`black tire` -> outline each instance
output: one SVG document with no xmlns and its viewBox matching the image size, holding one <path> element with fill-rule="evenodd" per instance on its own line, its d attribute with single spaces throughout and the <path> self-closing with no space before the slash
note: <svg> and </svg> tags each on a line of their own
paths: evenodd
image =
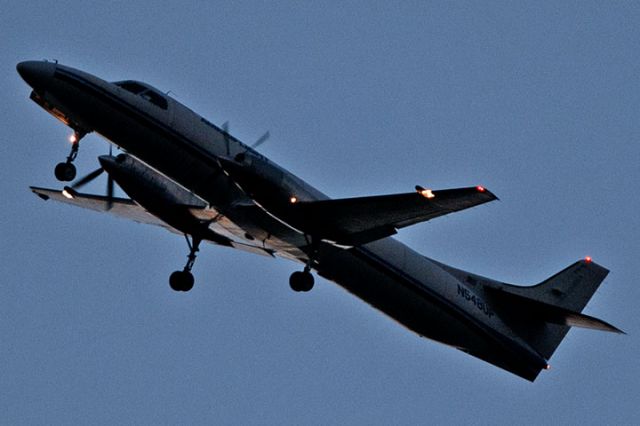
<svg viewBox="0 0 640 426">
<path fill-rule="evenodd" d="M 290 277 L 289 282 L 290 286 L 293 291 L 298 292 L 302 291 L 302 283 L 303 277 L 302 279 L 303 272 L 297 271 L 293 273 L 292 273 Z"/>
<path fill-rule="evenodd" d="M 194 279 L 193 275 L 189 272 L 185 271 L 176 271 L 171 274 L 169 279 L 169 283 L 171 288 L 175 291 L 179 291 L 186 292 L 192 289 L 194 285 Z"/>
<path fill-rule="evenodd" d="M 314 279 L 313 275 L 309 272 L 304 271 L 306 272 L 302 272 L 302 290 L 303 292 L 307 292 L 311 291 L 314 285 Z"/>
<path fill-rule="evenodd" d="M 195 282 L 193 275 L 189 272 L 184 272 L 183 279 L 183 284 L 182 291 L 186 292 L 190 291 L 193 287 Z"/>
<path fill-rule="evenodd" d="M 76 168 L 73 164 L 61 162 L 56 165 L 54 172 L 56 178 L 60 181 L 69 182 L 76 178 Z"/>
<path fill-rule="evenodd" d="M 313 288 L 314 284 L 314 277 L 310 272 L 306 272 L 296 271 L 290 277 L 289 283 L 293 291 L 298 292 L 308 292 Z"/>
</svg>

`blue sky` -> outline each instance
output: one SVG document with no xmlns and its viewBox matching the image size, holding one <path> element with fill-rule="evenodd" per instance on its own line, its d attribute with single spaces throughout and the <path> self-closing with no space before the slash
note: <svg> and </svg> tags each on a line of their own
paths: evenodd
<svg viewBox="0 0 640 426">
<path fill-rule="evenodd" d="M 630 424 L 640 415 L 638 290 L 640 146 L 639 31 L 640 9 L 635 2 L 429 2 L 338 2 L 311 6 L 298 2 L 53 2 L 4 3 L 0 20 L 1 158 L 3 200 L 0 253 L 3 295 L 0 299 L 0 422 L 8 424 L 220 423 L 287 424 L 543 423 Z M 399 238 L 425 255 L 480 274 L 519 284 L 535 284 L 587 254 L 612 271 L 585 310 L 628 331 L 627 337 L 573 329 L 551 360 L 552 368 L 532 384 L 457 351 L 417 337 L 338 287 L 320 279 L 310 294 L 291 293 L 286 280 L 297 265 L 206 245 L 195 266 L 196 286 L 190 294 L 175 294 L 168 288 L 167 275 L 184 264 L 187 252 L 183 239 L 162 230 L 39 200 L 28 191 L 29 185 L 58 187 L 52 168 L 67 155 L 69 130 L 28 100 L 29 90 L 14 70 L 17 61 L 52 58 L 110 80 L 140 79 L 168 92 L 217 125 L 230 120 L 233 135 L 250 143 L 269 129 L 272 136 L 260 151 L 333 197 L 369 195 L 411 190 L 415 184 L 436 188 L 483 184 L 499 195 L 501 201 L 400 231 Z M 98 167 L 96 157 L 109 149 L 101 138 L 90 134 L 83 142 L 78 163 L 80 175 Z M 98 181 L 87 189 L 101 193 L 106 183 Z"/>
</svg>

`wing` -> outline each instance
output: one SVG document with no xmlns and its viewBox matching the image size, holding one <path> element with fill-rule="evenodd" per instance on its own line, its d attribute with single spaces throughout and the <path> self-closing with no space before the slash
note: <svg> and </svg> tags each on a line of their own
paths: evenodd
<svg viewBox="0 0 640 426">
<path fill-rule="evenodd" d="M 95 211 L 107 213 L 116 216 L 136 221 L 136 222 L 160 226 L 173 232 L 183 234 L 146 211 L 145 209 L 129 199 L 119 198 L 112 198 L 112 205 L 109 210 L 107 197 L 89 194 L 77 194 L 71 199 L 64 196 L 60 190 L 35 187 L 30 187 L 33 193 L 45 200 L 53 199 L 52 200 Z"/>
<path fill-rule="evenodd" d="M 135 221 L 139 223 L 148 224 L 162 227 L 174 233 L 183 235 L 183 233 L 150 213 L 145 209 L 130 199 L 118 198 L 112 198 L 111 202 L 112 204 L 110 210 L 108 207 L 108 201 L 107 197 L 90 194 L 75 194 L 72 199 L 65 197 L 60 190 L 49 189 L 36 187 L 30 187 L 33 193 L 45 200 L 53 199 L 52 200 L 79 207 L 100 212 L 108 213 L 115 216 Z M 230 239 L 229 246 L 244 251 L 270 257 L 275 257 L 275 252 L 266 248 Z"/>
<path fill-rule="evenodd" d="M 416 186 L 417 192 L 401 194 L 295 203 L 291 207 L 295 225 L 307 234 L 320 236 L 324 239 L 348 246 L 361 245 L 396 233 L 397 229 L 489 202 L 498 199 L 494 194 L 482 187 L 472 187 L 434 191 L 427 190 Z"/>
</svg>

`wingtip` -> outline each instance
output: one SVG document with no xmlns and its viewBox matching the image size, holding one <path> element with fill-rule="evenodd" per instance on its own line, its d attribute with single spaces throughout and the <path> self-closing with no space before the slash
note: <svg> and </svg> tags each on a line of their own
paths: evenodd
<svg viewBox="0 0 640 426">
<path fill-rule="evenodd" d="M 474 188 L 479 192 L 482 193 L 488 196 L 493 200 L 501 200 L 496 195 L 485 187 L 481 185 L 479 185 Z"/>
<path fill-rule="evenodd" d="M 39 188 L 31 186 L 29 187 L 32 192 L 40 198 L 45 201 L 49 200 L 50 198 L 49 196 L 38 191 Z"/>
</svg>

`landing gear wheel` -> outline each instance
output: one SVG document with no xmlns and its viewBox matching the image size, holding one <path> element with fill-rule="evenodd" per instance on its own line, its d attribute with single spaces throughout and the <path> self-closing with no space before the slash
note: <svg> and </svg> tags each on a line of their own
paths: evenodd
<svg viewBox="0 0 640 426">
<path fill-rule="evenodd" d="M 184 235 L 190 250 L 187 263 L 182 271 L 176 271 L 171 274 L 169 281 L 170 286 L 173 290 L 186 292 L 192 289 L 194 285 L 194 278 L 191 272 L 193 266 L 196 259 L 196 254 L 199 250 L 199 245 L 202 240 L 198 237 L 192 237 L 192 242 L 189 241 L 189 235 Z"/>
<path fill-rule="evenodd" d="M 169 281 L 171 287 L 175 291 L 179 291 L 186 292 L 192 289 L 194 284 L 194 277 L 190 272 L 186 271 L 176 271 L 171 274 Z"/>
<path fill-rule="evenodd" d="M 73 135 L 70 139 L 71 143 L 71 149 L 69 154 L 67 157 L 66 162 L 58 163 L 54 171 L 56 178 L 60 181 L 72 181 L 76 175 L 76 167 L 72 164 L 78 154 L 80 140 L 85 136 L 87 132 L 75 129 Z"/>
<path fill-rule="evenodd" d="M 73 180 L 76 176 L 76 168 L 73 164 L 66 162 L 61 162 L 56 165 L 54 172 L 56 178 L 60 181 L 64 181 L 68 182 Z"/>
<path fill-rule="evenodd" d="M 298 292 L 308 292 L 313 288 L 314 284 L 314 277 L 310 272 L 306 271 L 295 271 L 290 277 L 289 284 L 293 291 Z"/>
</svg>

